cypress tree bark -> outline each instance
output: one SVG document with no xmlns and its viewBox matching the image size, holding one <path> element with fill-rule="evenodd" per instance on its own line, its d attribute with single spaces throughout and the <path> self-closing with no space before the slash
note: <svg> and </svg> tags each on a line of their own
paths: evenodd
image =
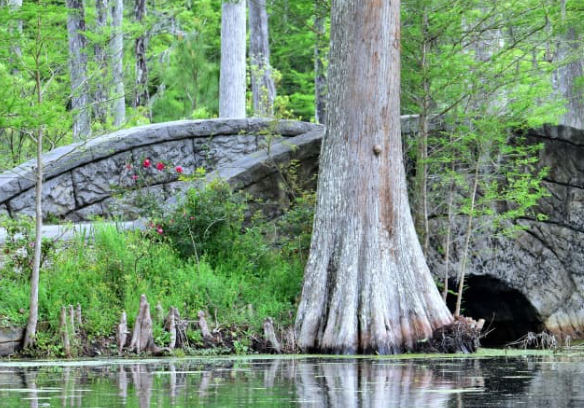
<svg viewBox="0 0 584 408">
<path fill-rule="evenodd" d="M 113 99 L 114 126 L 119 127 L 123 125 L 125 121 L 125 89 L 123 79 L 123 0 L 113 0 L 111 10 L 111 25 L 113 33 L 111 41 L 111 53 L 110 51 L 112 77 Z"/>
<path fill-rule="evenodd" d="M 89 89 L 87 81 L 87 55 L 85 49 L 87 44 L 83 33 L 86 29 L 84 8 L 82 0 L 66 0 L 66 6 L 68 11 L 67 20 L 68 39 L 69 49 L 69 64 L 72 96 L 71 101 L 71 106 L 74 111 L 73 134 L 74 141 L 78 141 L 89 137 L 91 133 L 90 119 L 91 115 L 89 103 Z"/>
<path fill-rule="evenodd" d="M 259 116 L 269 117 L 273 116 L 276 91 L 271 72 L 269 38 L 268 21 L 265 0 L 254 0 L 249 2 L 250 52 L 251 66 L 251 74 L 253 101 L 254 113 Z"/>
<path fill-rule="evenodd" d="M 221 35 L 221 58 L 220 75 L 219 116 L 222 118 L 244 118 L 246 115 L 245 103 L 246 79 L 246 25 L 245 0 L 224 0 L 222 4 Z"/>
<path fill-rule="evenodd" d="M 333 0 L 331 19 L 331 40 L 327 126 L 322 148 L 316 211 L 310 253 L 305 272 L 305 280 L 296 323 L 297 342 L 301 350 L 350 354 L 359 352 L 396 353 L 414 348 L 417 341 L 431 336 L 435 329 L 452 322 L 452 317 L 436 288 L 425 261 L 414 227 L 406 191 L 406 181 L 402 158 L 400 123 L 400 1 L 356 0 Z"/>
</svg>

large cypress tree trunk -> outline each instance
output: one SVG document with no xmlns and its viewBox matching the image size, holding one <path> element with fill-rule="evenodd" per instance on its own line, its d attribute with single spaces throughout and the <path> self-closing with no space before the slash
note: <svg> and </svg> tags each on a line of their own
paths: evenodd
<svg viewBox="0 0 584 408">
<path fill-rule="evenodd" d="M 87 67 L 86 40 L 82 33 L 86 30 L 84 6 L 82 0 L 66 0 L 66 4 L 68 11 L 67 18 L 67 22 L 69 53 L 69 64 L 72 94 L 71 105 L 74 111 L 73 134 L 74 142 L 91 136 L 89 96 L 89 89 L 87 81 Z"/>
<path fill-rule="evenodd" d="M 271 73 L 269 41 L 268 18 L 265 0 L 255 0 L 248 3 L 249 11 L 250 43 L 251 75 L 254 113 L 259 116 L 263 116 L 268 117 L 273 116 L 276 91 L 273 79 Z"/>
<path fill-rule="evenodd" d="M 113 0 L 111 10 L 111 25 L 113 34 L 111 42 L 111 62 L 113 97 L 114 126 L 118 127 L 123 125 L 125 121 L 125 91 L 123 79 L 123 31 L 122 27 L 123 23 L 123 0 Z"/>
<path fill-rule="evenodd" d="M 402 155 L 400 128 L 400 1 L 356 0 L 333 0 L 331 19 L 331 60 L 329 72 L 329 102 L 327 116 L 327 128 L 322 148 L 317 203 L 310 253 L 305 272 L 305 280 L 296 323 L 297 341 L 302 350 L 350 354 L 360 352 L 395 353 L 414 348 L 416 341 L 431 336 L 434 329 L 452 322 L 452 317 L 437 290 L 423 256 L 410 213 Z"/>
<path fill-rule="evenodd" d="M 219 98 L 219 116 L 222 118 L 244 118 L 246 115 L 245 102 L 246 80 L 246 25 L 245 0 L 224 0 L 222 4 L 221 39 L 220 93 Z"/>
</svg>

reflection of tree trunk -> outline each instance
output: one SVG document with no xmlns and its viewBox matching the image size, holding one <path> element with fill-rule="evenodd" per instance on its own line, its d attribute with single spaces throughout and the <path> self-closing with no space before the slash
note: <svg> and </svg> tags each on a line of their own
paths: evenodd
<svg viewBox="0 0 584 408">
<path fill-rule="evenodd" d="M 25 373 L 24 379 L 25 379 L 26 388 L 29 390 L 28 397 L 30 400 L 30 408 L 38 408 L 39 404 L 38 403 L 38 395 L 36 383 L 37 371 L 30 371 Z"/>
<path fill-rule="evenodd" d="M 174 364 L 170 364 L 169 370 L 170 374 L 170 391 L 171 405 L 175 405 L 176 392 L 177 380 L 176 369 Z"/>
<path fill-rule="evenodd" d="M 296 387 L 301 406 L 307 406 L 376 407 L 430 407 L 435 408 L 446 407 L 449 400 L 449 395 L 445 393 L 427 392 L 433 388 L 450 389 L 455 387 L 454 382 L 445 380 L 439 376 L 435 376 L 432 370 L 420 366 L 412 362 L 399 364 L 376 361 L 355 360 L 340 363 L 336 362 L 312 363 L 300 363 Z"/>
<path fill-rule="evenodd" d="M 273 388 L 277 372 L 278 372 L 281 363 L 281 359 L 275 359 L 270 365 L 264 372 L 264 387 L 267 388 Z"/>
<path fill-rule="evenodd" d="M 128 380 L 126 371 L 122 365 L 120 365 L 118 375 L 118 395 L 121 397 L 123 405 L 126 405 Z"/>
<path fill-rule="evenodd" d="M 209 371 L 204 371 L 201 377 L 201 381 L 199 385 L 198 392 L 200 396 L 205 396 L 213 378 L 213 374 Z"/>
<path fill-rule="evenodd" d="M 132 376 L 136 394 L 139 398 L 139 404 L 140 408 L 149 408 L 151 399 L 153 378 L 152 373 L 150 373 L 145 365 L 134 365 L 132 368 Z"/>
</svg>

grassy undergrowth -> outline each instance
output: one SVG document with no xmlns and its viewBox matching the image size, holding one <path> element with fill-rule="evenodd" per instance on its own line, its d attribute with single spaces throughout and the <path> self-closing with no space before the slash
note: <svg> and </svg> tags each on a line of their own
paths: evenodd
<svg viewBox="0 0 584 408">
<path fill-rule="evenodd" d="M 39 299 L 41 339 L 48 336 L 47 343 L 57 335 L 60 309 L 62 305 L 81 305 L 84 319 L 84 330 L 89 337 L 107 336 L 112 334 L 123 310 L 127 311 L 130 328 L 138 311 L 140 294 L 146 294 L 155 319 L 154 307 L 159 301 L 166 313 L 171 305 L 179 308 L 180 314 L 194 320 L 199 310 L 206 312 L 210 326 L 237 327 L 259 334 L 264 319 L 270 315 L 280 328 L 291 325 L 300 291 L 306 248 L 299 248 L 299 235 L 288 236 L 280 232 L 290 230 L 289 221 L 310 223 L 310 211 L 305 210 L 314 201 L 305 197 L 285 216 L 276 222 L 269 222 L 258 216 L 244 222 L 244 214 L 249 213 L 246 196 L 231 193 L 226 185 L 218 182 L 210 185 L 203 191 L 191 191 L 180 206 L 170 214 L 155 213 L 147 231 L 120 231 L 114 225 L 100 227 L 92 238 L 82 236 L 48 253 L 41 272 Z M 0 271 L 0 324 L 23 326 L 28 316 L 30 272 L 26 258 L 26 242 L 16 241 L 4 258 L 4 264 Z M 280 231 L 275 237 L 273 231 Z M 18 254 L 18 262 L 13 261 Z"/>
</svg>

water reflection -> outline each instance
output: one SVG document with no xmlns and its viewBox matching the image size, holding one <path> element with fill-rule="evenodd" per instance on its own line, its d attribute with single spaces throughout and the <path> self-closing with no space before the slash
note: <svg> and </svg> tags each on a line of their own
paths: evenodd
<svg viewBox="0 0 584 408">
<path fill-rule="evenodd" d="M 584 370 L 584 359 L 509 359 L 411 360 L 407 361 L 380 359 L 288 359 L 129 361 L 125 360 L 80 363 L 30 363 L 26 366 L 0 362 L 0 407 L 42 406 L 83 407 L 109 407 L 134 406 L 142 408 L 157 407 L 237 406 L 360 407 L 404 407 L 461 408 L 498 406 L 510 407 L 522 404 L 532 407 L 565 407 L 584 406 L 584 382 L 581 374 Z"/>
</svg>

